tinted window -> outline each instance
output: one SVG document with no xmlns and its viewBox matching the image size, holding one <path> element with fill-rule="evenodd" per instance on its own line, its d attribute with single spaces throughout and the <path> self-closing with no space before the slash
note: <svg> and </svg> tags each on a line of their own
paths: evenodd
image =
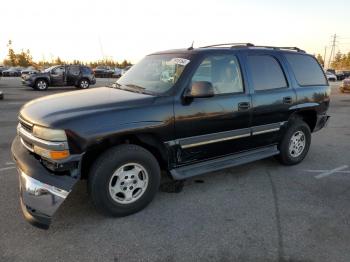
<svg viewBox="0 0 350 262">
<path fill-rule="evenodd" d="M 307 55 L 293 54 L 285 54 L 285 56 L 290 65 L 291 66 L 297 81 L 299 85 L 303 86 L 314 85 L 326 85 L 327 83 L 323 72 L 321 68 L 316 59 L 312 57 Z"/>
<path fill-rule="evenodd" d="M 253 85 L 255 90 L 259 91 L 260 90 L 265 90 L 281 88 L 287 87 L 287 83 L 284 74 L 280 65 L 277 60 L 273 57 L 268 55 L 253 55 L 248 57 L 248 64 L 250 68 L 252 76 Z"/>
<path fill-rule="evenodd" d="M 86 67 L 82 67 L 82 70 L 83 74 L 92 74 L 92 70 L 90 68 Z"/>
<path fill-rule="evenodd" d="M 243 92 L 243 86 L 240 69 L 237 58 L 232 55 L 219 55 L 215 56 L 210 56 L 203 60 L 203 61 L 197 69 L 192 79 L 192 82 L 199 81 L 204 81 L 211 82 L 214 88 L 215 95 L 216 94 L 235 93 L 239 93 Z"/>
<path fill-rule="evenodd" d="M 79 66 L 70 66 L 69 69 L 69 74 L 74 75 L 78 75 L 80 72 L 80 70 Z"/>
</svg>

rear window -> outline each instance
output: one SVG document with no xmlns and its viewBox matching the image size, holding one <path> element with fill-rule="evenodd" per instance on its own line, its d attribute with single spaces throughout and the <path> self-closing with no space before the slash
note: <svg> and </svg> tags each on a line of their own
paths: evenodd
<svg viewBox="0 0 350 262">
<path fill-rule="evenodd" d="M 321 67 L 316 60 L 316 59 L 311 56 L 306 55 L 292 54 L 284 54 L 293 71 L 296 79 L 299 85 L 302 86 L 327 85 L 327 82 Z"/>
<path fill-rule="evenodd" d="M 287 84 L 285 76 L 279 63 L 273 56 L 267 55 L 252 55 L 248 57 L 248 61 L 249 67 L 251 71 L 254 88 L 256 91 L 269 90 L 274 89 L 283 88 L 287 87 Z"/>
</svg>

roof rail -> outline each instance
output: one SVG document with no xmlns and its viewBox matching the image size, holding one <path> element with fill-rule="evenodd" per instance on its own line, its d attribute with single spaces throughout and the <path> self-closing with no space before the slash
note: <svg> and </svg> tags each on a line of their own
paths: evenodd
<svg viewBox="0 0 350 262">
<path fill-rule="evenodd" d="M 297 47 L 284 47 L 268 46 L 255 46 L 253 47 L 262 48 L 269 48 L 277 50 L 291 50 L 303 53 L 307 53 L 305 51 Z"/>
<path fill-rule="evenodd" d="M 206 46 L 200 47 L 201 48 L 219 47 L 224 46 L 236 47 L 238 46 L 242 47 L 243 46 L 247 47 L 251 47 L 255 45 L 251 43 L 225 43 L 223 44 L 218 44 Z"/>
<path fill-rule="evenodd" d="M 307 53 L 305 51 L 297 47 L 285 47 L 267 46 L 257 46 L 251 43 L 226 43 L 224 44 L 218 44 L 206 46 L 200 47 L 201 48 L 221 47 L 223 47 L 227 46 L 231 48 L 239 48 L 243 47 L 252 48 L 268 48 L 276 50 L 291 50 L 303 53 Z"/>
</svg>

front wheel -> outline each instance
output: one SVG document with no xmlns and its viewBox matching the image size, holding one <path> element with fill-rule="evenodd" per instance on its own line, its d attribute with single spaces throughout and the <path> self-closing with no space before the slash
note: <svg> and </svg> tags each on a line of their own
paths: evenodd
<svg viewBox="0 0 350 262">
<path fill-rule="evenodd" d="M 282 164 L 287 165 L 294 165 L 300 163 L 304 159 L 308 152 L 311 142 L 311 132 L 309 127 L 303 120 L 297 119 L 290 124 L 281 141 L 279 146 L 280 154 L 276 157 Z"/>
<path fill-rule="evenodd" d="M 100 156 L 94 164 L 90 172 L 88 182 L 88 188 L 93 202 L 97 209 L 108 215 L 115 216 L 126 216 L 137 212 L 144 208 L 151 202 L 158 190 L 160 182 L 160 168 L 158 163 L 154 156 L 148 151 L 140 146 L 127 144 L 118 146 L 108 150 Z"/>
<path fill-rule="evenodd" d="M 46 80 L 40 79 L 41 80 L 37 80 L 35 84 L 35 89 L 42 91 L 47 90 L 48 88 L 48 84 Z"/>
</svg>

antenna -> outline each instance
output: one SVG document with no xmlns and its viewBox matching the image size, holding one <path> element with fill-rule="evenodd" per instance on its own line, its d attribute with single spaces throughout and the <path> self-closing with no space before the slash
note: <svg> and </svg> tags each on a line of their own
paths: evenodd
<svg viewBox="0 0 350 262">
<path fill-rule="evenodd" d="M 193 44 L 194 46 L 194 41 L 193 39 L 191 46 L 186 50 L 193 50 L 194 49 Z"/>
</svg>

